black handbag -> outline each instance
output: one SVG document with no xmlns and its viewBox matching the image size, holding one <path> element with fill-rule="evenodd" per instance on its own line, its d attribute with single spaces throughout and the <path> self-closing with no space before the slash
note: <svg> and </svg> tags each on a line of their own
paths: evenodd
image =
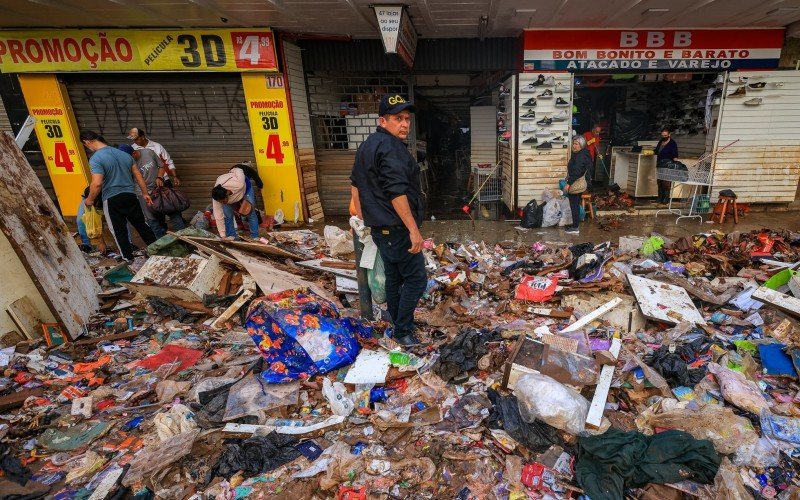
<svg viewBox="0 0 800 500">
<path fill-rule="evenodd" d="M 187 196 L 182 192 L 178 190 L 164 186 L 157 186 L 150 195 L 152 199 L 153 203 L 150 208 L 153 213 L 158 214 L 169 214 L 177 212 L 182 212 L 190 207 L 190 202 Z"/>
</svg>

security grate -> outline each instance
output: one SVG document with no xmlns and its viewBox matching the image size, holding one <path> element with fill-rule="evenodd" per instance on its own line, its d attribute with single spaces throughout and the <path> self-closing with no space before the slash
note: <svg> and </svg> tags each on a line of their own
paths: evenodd
<svg viewBox="0 0 800 500">
<path fill-rule="evenodd" d="M 317 149 L 330 150 L 355 150 L 376 127 L 378 116 L 378 102 L 384 93 L 399 93 L 407 97 L 409 87 L 406 80 L 398 77 L 374 76 L 341 76 L 318 72 L 308 74 L 307 81 L 315 144 Z"/>
</svg>

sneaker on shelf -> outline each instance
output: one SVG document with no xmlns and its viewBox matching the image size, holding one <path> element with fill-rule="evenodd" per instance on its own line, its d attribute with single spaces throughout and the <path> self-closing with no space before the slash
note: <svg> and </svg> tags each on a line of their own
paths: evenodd
<svg viewBox="0 0 800 500">
<path fill-rule="evenodd" d="M 765 88 L 767 84 L 767 82 L 754 82 L 756 83 L 751 83 L 747 85 L 748 89 L 755 90 L 761 90 Z"/>
<path fill-rule="evenodd" d="M 555 78 L 552 76 L 548 76 L 544 79 L 544 83 L 543 84 L 547 86 L 551 86 L 555 85 Z"/>
<path fill-rule="evenodd" d="M 739 87 L 732 93 L 728 94 L 727 98 L 728 97 L 742 97 L 746 95 L 746 87 L 743 85 Z"/>
<path fill-rule="evenodd" d="M 774 88 L 779 88 L 784 86 L 784 82 L 779 81 L 777 82 L 769 82 L 769 85 Z"/>
<path fill-rule="evenodd" d="M 523 133 L 534 133 L 536 130 L 536 126 L 530 123 L 526 123 L 521 125 L 521 127 L 520 131 Z"/>
<path fill-rule="evenodd" d="M 549 89 L 545 90 L 540 94 L 536 96 L 538 97 L 536 98 L 547 99 L 551 99 L 553 96 L 553 91 Z"/>
<path fill-rule="evenodd" d="M 742 104 L 749 106 L 758 106 L 762 104 L 763 100 L 762 98 L 753 98 L 743 102 L 745 103 Z"/>
<path fill-rule="evenodd" d="M 509 113 L 507 113 L 504 108 L 503 110 L 498 110 L 497 115 L 500 116 L 505 116 Z"/>
<path fill-rule="evenodd" d="M 550 141 L 554 144 L 566 144 L 567 140 L 568 139 L 564 136 L 558 136 L 554 138 Z"/>
<path fill-rule="evenodd" d="M 557 82 L 555 86 L 555 92 L 558 93 L 566 93 L 570 91 L 570 86 L 564 84 L 560 82 Z"/>
<path fill-rule="evenodd" d="M 540 74 L 535 81 L 529 83 L 525 85 L 520 88 L 520 92 L 534 92 L 538 87 L 543 85 L 545 81 L 544 75 Z"/>
<path fill-rule="evenodd" d="M 539 74 L 537 77 L 537 80 L 532 83 L 536 86 L 540 86 L 544 84 L 545 84 L 546 80 L 545 76 L 543 74 Z"/>
<path fill-rule="evenodd" d="M 534 98 L 529 98 L 528 100 L 520 104 L 520 108 L 521 107 L 531 108 L 536 107 L 536 99 Z"/>
<path fill-rule="evenodd" d="M 499 133 L 503 133 L 507 131 L 507 129 L 504 125 L 503 127 L 498 127 L 498 131 Z"/>
<path fill-rule="evenodd" d="M 530 136 L 522 141 L 523 146 L 524 145 L 534 145 L 538 143 L 538 139 L 534 136 Z"/>
<path fill-rule="evenodd" d="M 548 126 L 552 124 L 553 120 L 546 116 L 540 120 L 536 122 L 537 125 L 544 126 Z"/>
<path fill-rule="evenodd" d="M 510 95 L 510 90 L 501 85 L 499 93 L 499 97 L 505 97 Z"/>
<path fill-rule="evenodd" d="M 564 99 L 560 97 L 559 97 L 556 99 L 555 106 L 560 107 L 567 107 L 570 105 L 569 102 Z"/>
<path fill-rule="evenodd" d="M 536 148 L 538 150 L 548 149 L 552 149 L 553 145 L 549 142 L 546 141 L 542 143 L 537 145 Z"/>
<path fill-rule="evenodd" d="M 729 83 L 739 85 L 746 84 L 748 80 L 748 77 L 740 77 L 734 78 L 733 76 L 729 76 L 729 80 L 728 78 Z"/>
<path fill-rule="evenodd" d="M 538 137 L 550 137 L 554 135 L 551 131 L 543 128 L 536 130 L 535 135 Z"/>
<path fill-rule="evenodd" d="M 566 110 L 562 110 L 551 117 L 554 122 L 562 122 L 568 120 L 569 116 L 569 114 Z"/>
<path fill-rule="evenodd" d="M 498 142 L 501 143 L 509 143 L 509 139 L 501 136 L 498 138 Z"/>
<path fill-rule="evenodd" d="M 532 110 L 528 110 L 527 112 L 520 116 L 521 121 L 522 120 L 530 120 L 535 119 L 535 112 Z"/>
<path fill-rule="evenodd" d="M 512 137 L 512 132 L 510 131 L 504 131 L 501 135 L 503 138 L 508 139 Z"/>
</svg>

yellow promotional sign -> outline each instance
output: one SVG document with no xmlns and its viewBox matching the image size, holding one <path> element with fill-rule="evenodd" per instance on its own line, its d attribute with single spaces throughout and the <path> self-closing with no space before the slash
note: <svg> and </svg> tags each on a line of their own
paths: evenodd
<svg viewBox="0 0 800 500">
<path fill-rule="evenodd" d="M 277 71 L 277 61 L 273 34 L 271 29 L 254 29 L 152 30 L 96 30 L 0 31 L 0 71 L 8 73 L 51 72 L 150 71 L 173 71 L 270 72 Z"/>
<path fill-rule="evenodd" d="M 88 162 L 83 147 L 80 141 L 75 119 L 70 108 L 66 90 L 58 81 L 55 75 L 20 75 L 19 80 L 30 115 L 36 119 L 35 131 L 58 201 L 63 216 L 75 216 L 84 190 L 88 184 L 89 176 Z"/>
<path fill-rule="evenodd" d="M 294 220 L 295 209 L 299 212 L 299 219 L 303 220 L 303 213 L 300 186 L 288 104 L 287 92 L 283 75 L 243 74 L 242 80 L 250 127 L 259 175 L 264 182 L 262 195 L 267 213 L 273 215 L 280 208 L 283 212 L 286 220 Z"/>
</svg>

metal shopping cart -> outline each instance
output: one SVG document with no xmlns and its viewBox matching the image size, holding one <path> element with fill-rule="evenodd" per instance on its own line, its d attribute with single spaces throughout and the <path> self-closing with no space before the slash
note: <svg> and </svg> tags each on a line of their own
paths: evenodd
<svg viewBox="0 0 800 500">
<path fill-rule="evenodd" d="M 697 162 L 684 170 L 669 168 L 657 168 L 656 176 L 658 180 L 670 181 L 670 198 L 668 208 L 656 211 L 656 217 L 661 213 L 666 213 L 677 215 L 676 224 L 683 218 L 697 218 L 702 222 L 702 214 L 708 213 L 710 209 L 710 202 L 708 194 L 701 193 L 701 188 L 712 186 L 712 167 L 715 156 L 738 141 L 738 139 L 716 150 L 701 156 Z M 676 184 L 684 184 L 692 187 L 690 196 L 682 202 L 683 208 L 674 207 L 672 194 Z"/>
<path fill-rule="evenodd" d="M 499 218 L 500 214 L 500 204 L 502 197 L 502 182 L 500 172 L 500 163 L 495 165 L 489 164 L 479 164 L 472 167 L 472 180 L 471 185 L 475 191 L 471 199 L 462 209 L 466 213 L 472 218 L 470 205 L 477 200 L 479 207 L 479 212 L 484 219 Z M 494 208 L 493 213 L 488 208 Z"/>
</svg>

